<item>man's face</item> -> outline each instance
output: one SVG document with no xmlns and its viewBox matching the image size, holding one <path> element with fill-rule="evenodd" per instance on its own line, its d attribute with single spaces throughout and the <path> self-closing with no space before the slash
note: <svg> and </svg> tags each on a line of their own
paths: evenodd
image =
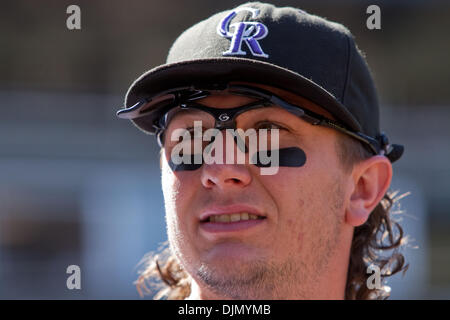
<svg viewBox="0 0 450 320">
<path fill-rule="evenodd" d="M 276 175 L 262 175 L 260 168 L 252 164 L 203 164 L 199 169 L 190 171 L 173 171 L 169 168 L 170 148 L 166 147 L 162 156 L 162 180 L 169 240 L 171 248 L 185 270 L 190 274 L 203 295 L 218 298 L 239 298 L 243 299 L 272 298 L 291 296 L 311 296 L 321 280 L 324 273 L 334 272 L 336 264 L 346 264 L 351 236 L 344 229 L 344 221 L 347 173 L 342 169 L 336 151 L 336 140 L 339 134 L 331 129 L 311 125 L 283 109 L 275 107 L 267 110 L 268 114 L 285 127 L 280 134 L 293 147 L 301 148 L 306 153 L 306 163 L 300 167 L 280 167 Z M 226 109 L 241 106 L 251 101 L 248 97 L 224 94 L 205 98 L 199 102 L 207 106 Z M 208 223 L 210 214 L 231 216 L 239 213 L 241 218 L 247 214 L 258 215 L 258 220 L 231 222 L 234 227 L 218 225 L 230 222 Z M 324 111 L 305 99 L 293 96 L 279 90 L 270 89 L 290 101 L 313 111 L 327 115 Z M 224 149 L 231 147 L 224 143 Z"/>
</svg>

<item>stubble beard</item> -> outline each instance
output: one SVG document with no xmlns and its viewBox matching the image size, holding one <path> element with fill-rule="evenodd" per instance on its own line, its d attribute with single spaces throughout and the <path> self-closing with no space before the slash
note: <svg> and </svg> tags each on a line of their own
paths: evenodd
<svg viewBox="0 0 450 320">
<path fill-rule="evenodd" d="M 276 264 L 261 260 L 256 260 L 244 262 L 238 261 L 227 265 L 226 267 L 216 268 L 210 264 L 202 263 L 196 273 L 197 278 L 213 292 L 217 296 L 229 299 L 242 300 L 281 299 L 286 299 L 289 288 L 286 288 L 286 280 L 295 281 L 301 281 L 302 272 L 299 272 L 299 264 L 290 259 L 282 264 Z"/>
</svg>

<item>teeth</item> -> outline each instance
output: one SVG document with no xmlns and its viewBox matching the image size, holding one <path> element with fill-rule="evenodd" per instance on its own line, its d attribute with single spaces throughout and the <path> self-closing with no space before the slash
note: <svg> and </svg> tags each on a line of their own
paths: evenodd
<svg viewBox="0 0 450 320">
<path fill-rule="evenodd" d="M 241 214 L 232 214 L 230 217 L 230 221 L 233 222 L 239 221 L 241 220 L 240 215 Z"/>
<path fill-rule="evenodd" d="M 209 218 L 209 222 L 220 222 L 224 223 L 231 222 L 237 222 L 243 220 L 255 220 L 260 218 L 256 215 L 247 213 L 248 212 L 242 212 L 244 213 L 230 214 L 232 215 L 227 214 L 221 215 L 211 215 Z"/>
<path fill-rule="evenodd" d="M 219 215 L 217 216 L 216 217 L 216 222 L 230 222 L 230 215 Z"/>
</svg>

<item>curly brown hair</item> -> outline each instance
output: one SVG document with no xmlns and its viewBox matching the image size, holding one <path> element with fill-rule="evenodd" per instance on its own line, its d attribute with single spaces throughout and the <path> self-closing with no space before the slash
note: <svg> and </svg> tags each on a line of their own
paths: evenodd
<svg viewBox="0 0 450 320">
<path fill-rule="evenodd" d="M 378 266 L 381 271 L 381 283 L 385 283 L 387 278 L 401 271 L 405 273 L 408 268 L 404 256 L 400 252 L 400 248 L 406 244 L 406 238 L 399 222 L 393 219 L 392 215 L 401 213 L 401 210 L 394 211 L 395 204 L 407 194 L 400 195 L 396 192 L 388 192 L 371 213 L 367 221 L 363 224 L 355 228 L 351 248 L 345 295 L 345 299 L 387 299 L 390 294 L 390 288 L 384 285 L 381 289 L 370 289 L 366 284 L 369 275 L 366 270 L 372 265 Z M 140 296 L 157 292 L 152 298 L 157 299 L 182 300 L 190 295 L 192 279 L 183 269 L 165 241 L 156 254 L 152 253 L 147 254 L 140 263 L 144 268 L 139 271 L 139 277 L 135 283 Z M 337 140 L 336 149 L 340 162 L 344 170 L 349 171 L 357 163 L 373 155 L 360 143 L 345 135 L 340 135 L 340 139 Z"/>
</svg>

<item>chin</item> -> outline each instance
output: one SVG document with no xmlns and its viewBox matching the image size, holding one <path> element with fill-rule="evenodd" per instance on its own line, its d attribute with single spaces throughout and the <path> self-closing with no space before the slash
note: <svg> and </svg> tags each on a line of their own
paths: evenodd
<svg viewBox="0 0 450 320">
<path fill-rule="evenodd" d="M 213 265 L 202 264 L 196 273 L 195 278 L 200 287 L 206 287 L 220 299 L 261 299 L 268 298 L 267 294 L 270 294 L 274 288 L 270 273 L 267 268 L 259 263 L 240 263 L 232 268 L 222 265 L 219 266 Z"/>
<path fill-rule="evenodd" d="M 235 266 L 235 267 L 256 261 L 261 261 L 266 260 L 263 250 L 254 246 L 246 244 L 242 242 L 235 242 L 227 241 L 225 242 L 217 243 L 212 246 L 202 254 L 202 261 L 210 264 L 221 265 L 228 268 Z"/>
<path fill-rule="evenodd" d="M 260 278 L 267 273 L 268 267 L 267 263 L 265 261 L 257 259 L 252 260 L 247 257 L 240 257 L 240 259 L 226 259 L 224 258 L 211 260 L 207 262 L 203 262 L 197 270 L 197 275 L 208 280 L 213 280 L 216 282 L 244 282 L 244 283 L 255 280 L 255 278 Z"/>
</svg>

